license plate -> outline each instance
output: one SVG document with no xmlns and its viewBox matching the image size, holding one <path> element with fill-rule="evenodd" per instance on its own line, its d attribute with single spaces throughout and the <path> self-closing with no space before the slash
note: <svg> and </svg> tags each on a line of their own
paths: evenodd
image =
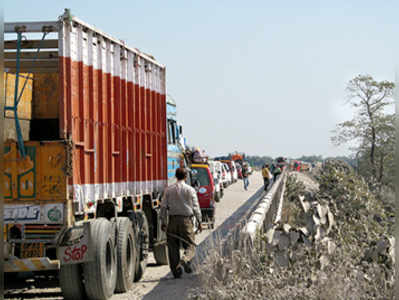
<svg viewBox="0 0 399 300">
<path fill-rule="evenodd" d="M 44 257 L 44 244 L 42 243 L 30 243 L 28 244 L 22 244 L 21 247 L 21 258 Z"/>
</svg>

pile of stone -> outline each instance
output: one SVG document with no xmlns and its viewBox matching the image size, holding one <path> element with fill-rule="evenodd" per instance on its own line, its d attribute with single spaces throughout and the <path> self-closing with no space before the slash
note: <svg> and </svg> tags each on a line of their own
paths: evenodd
<svg viewBox="0 0 399 300">
<path fill-rule="evenodd" d="M 329 235 L 335 225 L 334 216 L 326 204 L 322 205 L 316 201 L 311 202 L 305 200 L 305 196 L 298 196 L 302 212 L 298 218 L 302 226 L 296 227 L 289 224 L 275 224 L 272 228 L 268 230 L 265 236 L 265 241 L 267 244 L 263 246 L 268 253 L 272 253 L 278 266 L 285 267 L 298 260 L 298 254 L 303 252 L 298 247 L 310 247 L 314 243 L 320 243 L 327 251 L 329 256 L 335 251 L 336 245 Z M 322 270 L 328 261 L 326 255 L 321 255 L 319 259 Z"/>
</svg>

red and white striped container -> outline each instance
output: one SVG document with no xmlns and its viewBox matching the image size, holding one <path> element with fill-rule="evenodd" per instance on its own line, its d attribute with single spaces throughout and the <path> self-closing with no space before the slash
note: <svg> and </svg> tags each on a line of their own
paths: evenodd
<svg viewBox="0 0 399 300">
<path fill-rule="evenodd" d="M 73 174 L 68 183 L 70 198 L 79 203 L 79 210 L 83 210 L 86 201 L 147 194 L 162 191 L 167 183 L 165 68 L 153 59 L 135 49 L 129 48 L 121 41 L 115 39 L 74 17 L 69 21 L 62 21 L 59 30 L 59 68 L 61 93 L 59 101 L 60 105 L 60 134 L 63 139 L 71 138 L 74 144 L 72 165 Z"/>
</svg>

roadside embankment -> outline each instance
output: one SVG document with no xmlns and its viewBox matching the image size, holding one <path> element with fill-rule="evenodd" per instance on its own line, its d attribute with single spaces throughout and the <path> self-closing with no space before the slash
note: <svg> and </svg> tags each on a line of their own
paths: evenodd
<svg viewBox="0 0 399 300">
<path fill-rule="evenodd" d="M 263 234 L 258 234 L 252 248 L 244 247 L 233 251 L 230 256 L 215 255 L 200 272 L 202 286 L 191 293 L 192 299 L 238 299 L 242 298 L 293 299 L 393 299 L 394 267 L 394 240 L 391 235 L 393 224 L 391 214 L 369 189 L 365 181 L 354 173 L 350 167 L 343 163 L 331 160 L 323 166 L 315 180 L 302 173 L 290 173 L 287 179 L 281 219 Z"/>
</svg>

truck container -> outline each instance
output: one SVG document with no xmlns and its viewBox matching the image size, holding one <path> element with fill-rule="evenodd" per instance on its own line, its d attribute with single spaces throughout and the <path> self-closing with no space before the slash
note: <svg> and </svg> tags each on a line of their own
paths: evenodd
<svg viewBox="0 0 399 300">
<path fill-rule="evenodd" d="M 159 212 L 162 193 L 167 184 L 167 149 L 165 67 L 153 58 L 73 16 L 68 10 L 55 21 L 5 23 L 5 61 L 8 95 L 15 95 L 7 104 L 7 118 L 11 119 L 16 134 L 5 143 L 5 170 L 3 181 L 5 196 L 5 272 L 59 270 L 60 285 L 65 299 L 109 299 L 115 291 L 124 292 L 130 289 L 133 283 L 141 278 L 147 265 L 148 253 L 152 250 L 158 263 L 167 264 L 168 260 L 165 234 L 161 231 Z M 18 105 L 15 87 L 21 94 L 25 80 L 30 89 L 25 90 Z M 19 125 L 28 120 L 24 133 Z"/>
</svg>

